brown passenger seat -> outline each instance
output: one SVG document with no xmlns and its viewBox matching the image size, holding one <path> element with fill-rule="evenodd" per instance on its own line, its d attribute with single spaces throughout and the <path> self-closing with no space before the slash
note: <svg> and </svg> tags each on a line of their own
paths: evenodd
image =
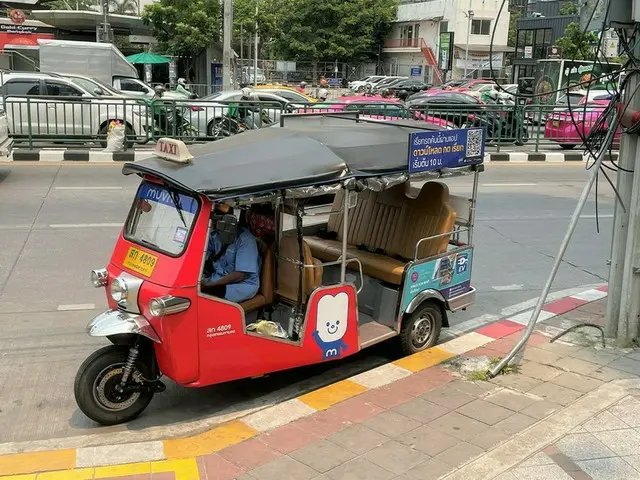
<svg viewBox="0 0 640 480">
<path fill-rule="evenodd" d="M 297 236 L 285 234 L 281 237 L 278 262 L 277 281 L 276 293 L 282 297 L 296 303 L 298 299 L 299 283 L 299 269 L 297 265 L 287 260 L 299 261 L 299 249 Z M 321 285 L 323 270 L 321 266 L 313 268 L 304 268 L 302 286 L 302 297 L 304 303 L 312 292 Z M 303 240 L 303 257 L 305 265 L 319 265 L 321 262 L 313 257 L 311 251 L 307 242 Z"/>
<path fill-rule="evenodd" d="M 420 239 L 447 233 L 453 230 L 456 218 L 455 211 L 448 202 L 449 192 L 447 185 L 434 181 L 425 183 L 416 199 L 408 198 L 405 194 L 405 184 L 380 192 L 365 191 L 359 194 L 356 207 L 349 210 L 349 219 L 347 241 L 348 245 L 347 256 L 358 258 L 362 264 L 364 274 L 396 285 L 400 285 L 406 262 L 414 258 L 416 244 Z M 342 247 L 343 214 L 331 214 L 328 224 L 328 231 L 337 236 L 336 241 L 318 237 L 305 237 L 313 255 L 323 261 L 334 261 L 341 255 Z M 449 241 L 449 235 L 422 242 L 418 252 L 418 258 L 424 258 L 446 252 Z M 332 210 L 337 210 L 341 207 L 344 192 L 339 192 L 335 198 Z M 358 269 L 356 263 L 349 263 L 349 269 Z"/>
<path fill-rule="evenodd" d="M 274 274 L 275 264 L 275 243 L 262 248 L 262 260 L 259 291 L 254 297 L 239 304 L 246 313 L 257 310 L 271 304 L 273 301 L 275 282 Z M 261 242 L 259 245 L 263 245 Z"/>
</svg>

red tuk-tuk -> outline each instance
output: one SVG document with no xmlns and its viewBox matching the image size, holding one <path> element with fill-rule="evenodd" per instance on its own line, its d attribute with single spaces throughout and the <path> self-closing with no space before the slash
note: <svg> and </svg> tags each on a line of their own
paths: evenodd
<svg viewBox="0 0 640 480">
<path fill-rule="evenodd" d="M 160 139 L 155 157 L 124 165 L 123 174 L 138 174 L 142 180 L 107 268 L 92 271 L 93 286 L 106 289 L 108 309 L 88 324 L 88 335 L 108 338 L 112 344 L 99 349 L 80 366 L 73 389 L 78 406 L 89 417 L 104 426 L 128 421 L 143 412 L 156 392 L 163 391 L 162 374 L 185 387 L 201 387 L 346 357 L 395 336 L 407 355 L 435 345 L 442 326 L 448 326 L 447 314 L 473 304 L 476 290 L 471 286 L 472 234 L 479 172 L 483 169 L 477 136 L 409 120 L 389 123 L 325 114 L 317 116 L 283 116 L 282 124 L 188 149 L 181 141 Z M 211 229 L 228 245 L 234 240 L 240 224 L 250 230 L 260 248 L 260 283 L 257 295 L 239 304 L 209 294 L 202 286 Z M 455 175 L 473 175 L 472 199 L 453 196 L 441 180 Z M 474 156 L 459 156 L 465 144 L 474 148 Z M 231 209 L 227 214 L 211 214 L 221 203 Z M 447 141 L 460 143 L 456 148 L 442 147 Z M 459 152 L 455 161 L 446 153 Z"/>
</svg>

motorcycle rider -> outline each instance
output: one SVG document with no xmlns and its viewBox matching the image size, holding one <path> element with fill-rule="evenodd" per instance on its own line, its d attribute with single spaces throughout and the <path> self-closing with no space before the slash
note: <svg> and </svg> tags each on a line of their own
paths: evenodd
<svg viewBox="0 0 640 480">
<path fill-rule="evenodd" d="M 249 129 L 254 129 L 258 128 L 255 122 L 254 118 L 255 108 L 250 104 L 245 103 L 241 103 L 238 108 L 238 115 L 240 119 L 244 122 Z M 241 90 L 242 95 L 240 99 L 242 102 L 257 101 L 257 97 L 251 88 L 246 87 Z M 260 110 L 258 106 L 258 113 Z"/>
<path fill-rule="evenodd" d="M 397 96 L 400 102 L 404 104 L 407 100 L 409 96 L 409 92 L 407 90 L 403 89 L 398 92 Z"/>
<path fill-rule="evenodd" d="M 321 88 L 318 92 L 318 100 L 322 102 L 326 101 L 329 95 L 329 91 L 325 88 Z"/>
<path fill-rule="evenodd" d="M 192 94 L 193 93 L 189 91 L 185 78 L 180 77 L 177 81 L 177 83 L 176 92 L 181 94 L 187 97 L 187 98 L 191 98 Z"/>
<path fill-rule="evenodd" d="M 297 89 L 298 92 L 301 93 L 305 93 L 305 89 L 307 84 L 305 83 L 307 82 L 303 81 L 301 83 L 300 81 L 299 87 Z"/>
<path fill-rule="evenodd" d="M 392 93 L 390 89 L 384 88 L 380 93 L 381 97 L 384 98 L 390 98 L 392 97 Z"/>
</svg>

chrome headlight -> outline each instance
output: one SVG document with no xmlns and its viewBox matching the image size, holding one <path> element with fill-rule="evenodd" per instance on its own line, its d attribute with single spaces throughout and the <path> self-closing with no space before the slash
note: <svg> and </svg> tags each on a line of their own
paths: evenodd
<svg viewBox="0 0 640 480">
<path fill-rule="evenodd" d="M 114 301 L 120 303 L 126 301 L 129 291 L 128 285 L 124 279 L 120 278 L 115 278 L 111 284 L 110 289 L 110 293 Z"/>
<path fill-rule="evenodd" d="M 108 275 L 107 270 L 103 268 L 104 269 L 97 269 L 91 271 L 90 278 L 92 285 L 96 288 L 104 287 L 107 283 Z"/>
<path fill-rule="evenodd" d="M 154 317 L 161 317 L 161 316 L 173 314 L 181 312 L 189 308 L 190 304 L 190 300 L 186 298 L 176 297 L 169 295 L 152 299 L 149 304 L 149 313 Z"/>
</svg>

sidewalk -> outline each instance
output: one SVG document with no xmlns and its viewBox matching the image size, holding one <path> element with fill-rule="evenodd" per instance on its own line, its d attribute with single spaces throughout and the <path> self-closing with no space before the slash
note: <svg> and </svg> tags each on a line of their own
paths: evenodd
<svg viewBox="0 0 640 480">
<path fill-rule="evenodd" d="M 75 468 L 68 469 L 47 467 L 48 473 L 28 474 L 19 464 L 0 461 L 0 474 L 14 474 L 0 479 L 23 480 L 87 480 L 95 478 L 127 480 L 321 480 L 429 480 L 434 479 L 457 480 L 569 480 L 640 479 L 640 379 L 640 351 L 600 347 L 596 329 L 581 329 L 552 344 L 549 337 L 579 321 L 603 324 L 606 299 L 602 290 L 593 290 L 546 305 L 519 366 L 491 380 L 483 379 L 483 369 L 463 376 L 458 372 L 463 359 L 475 357 L 501 358 L 520 337 L 529 315 L 525 313 L 500 321 L 426 351 L 371 370 L 195 436 L 161 442 L 162 459 L 144 458 L 153 446 L 146 444 L 78 449 L 73 458 Z M 38 461 L 38 454 L 23 457 L 23 463 Z M 120 456 L 138 457 L 137 463 L 126 463 Z M 107 456 L 116 466 L 101 466 Z"/>
</svg>

